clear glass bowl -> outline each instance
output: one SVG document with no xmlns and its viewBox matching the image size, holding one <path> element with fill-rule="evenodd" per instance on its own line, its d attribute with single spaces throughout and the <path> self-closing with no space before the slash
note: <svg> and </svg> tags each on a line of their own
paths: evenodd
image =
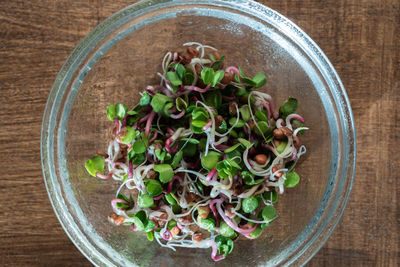
<svg viewBox="0 0 400 267">
<path fill-rule="evenodd" d="M 248 73 L 263 72 L 267 74 L 268 84 L 262 88 L 280 104 L 290 95 L 299 99 L 300 105 L 299 113 L 305 116 L 307 126 L 311 128 L 304 136 L 303 142 L 307 145 L 308 152 L 297 169 L 301 176 L 301 182 L 296 188 L 288 190 L 278 201 L 277 208 L 279 218 L 257 240 L 239 240 L 235 245 L 234 252 L 217 265 L 224 266 L 302 265 L 310 259 L 329 237 L 341 217 L 351 190 L 355 165 L 355 136 L 353 119 L 349 102 L 340 79 L 328 59 L 313 41 L 299 28 L 280 14 L 254 1 L 141 1 L 118 12 L 96 27 L 74 50 L 58 74 L 48 99 L 43 119 L 41 145 L 43 174 L 51 202 L 62 225 L 73 242 L 92 263 L 103 266 L 167 266 L 212 265 L 210 250 L 198 249 L 182 249 L 175 252 L 161 247 L 155 242 L 148 242 L 144 234 L 132 232 L 128 227 L 114 227 L 105 219 L 111 210 L 109 203 L 119 184 L 115 182 L 91 178 L 85 171 L 84 162 L 98 150 L 105 150 L 108 141 L 110 124 L 105 116 L 106 104 L 122 102 L 132 106 L 138 99 L 138 93 L 145 85 L 157 83 L 158 79 L 155 73 L 161 69 L 160 60 L 166 51 L 180 48 L 184 42 L 197 41 L 219 48 L 221 54 L 226 55 L 228 63 L 240 66 Z"/>
</svg>

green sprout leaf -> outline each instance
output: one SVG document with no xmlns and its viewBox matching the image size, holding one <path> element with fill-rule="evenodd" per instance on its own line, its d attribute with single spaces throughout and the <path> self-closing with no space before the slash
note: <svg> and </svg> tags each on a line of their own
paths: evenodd
<svg viewBox="0 0 400 267">
<path fill-rule="evenodd" d="M 263 194 L 263 196 L 266 201 L 271 201 L 269 202 L 275 203 L 277 201 L 278 197 L 278 195 L 276 191 L 274 190 L 270 191 L 268 191 Z"/>
<path fill-rule="evenodd" d="M 194 80 L 194 75 L 191 69 L 190 68 L 186 68 L 182 78 L 182 81 L 184 85 L 192 85 L 192 84 Z"/>
<path fill-rule="evenodd" d="M 252 144 L 247 140 L 242 138 L 238 138 L 238 141 L 247 148 L 247 147 L 251 147 Z"/>
<path fill-rule="evenodd" d="M 215 220 L 211 218 L 203 219 L 199 216 L 198 215 L 198 219 L 199 223 L 201 226 L 209 231 L 211 231 L 215 230 Z"/>
<path fill-rule="evenodd" d="M 295 113 L 298 107 L 298 102 L 296 98 L 290 96 L 286 102 L 280 107 L 280 112 L 284 120 L 289 115 Z"/>
<path fill-rule="evenodd" d="M 182 79 L 186 69 L 185 68 L 183 65 L 178 63 L 178 65 L 177 63 L 174 67 L 175 69 L 179 79 Z"/>
<path fill-rule="evenodd" d="M 229 238 L 235 238 L 237 235 L 235 231 L 228 225 L 224 222 L 221 222 L 219 227 L 219 231 L 222 236 Z"/>
<path fill-rule="evenodd" d="M 113 104 L 109 104 L 107 107 L 107 116 L 110 121 L 114 121 L 115 117 L 116 119 L 116 114 L 115 105 Z"/>
<path fill-rule="evenodd" d="M 216 87 L 214 86 L 223 79 L 225 73 L 224 70 L 219 70 L 215 72 L 213 78 L 211 85 L 212 87 Z"/>
<path fill-rule="evenodd" d="M 211 68 L 215 71 L 219 71 L 217 70 L 221 69 L 223 62 L 225 58 L 225 56 L 221 56 L 219 60 L 215 61 L 217 60 L 212 60 L 214 61 L 211 66 Z M 212 54 L 209 56 L 215 57 Z"/>
<path fill-rule="evenodd" d="M 155 112 L 161 112 L 163 109 L 165 104 L 169 102 L 172 102 L 172 100 L 171 98 L 166 96 L 162 94 L 156 93 L 153 97 L 151 101 L 151 105 Z"/>
<path fill-rule="evenodd" d="M 153 196 L 152 198 L 149 194 L 143 194 L 138 197 L 138 205 L 143 208 L 148 208 L 152 206 L 153 206 L 154 202 Z"/>
<path fill-rule="evenodd" d="M 260 225 L 248 236 L 252 239 L 255 239 L 259 237 L 262 233 L 262 228 Z"/>
<path fill-rule="evenodd" d="M 174 86 L 177 86 L 182 85 L 182 82 L 177 73 L 175 72 L 169 71 L 171 72 L 167 72 L 166 75 L 167 80 Z"/>
<path fill-rule="evenodd" d="M 85 167 L 88 172 L 93 176 L 95 177 L 96 175 L 96 173 L 102 173 L 104 169 L 104 158 L 100 156 L 95 156 L 85 162 Z"/>
<path fill-rule="evenodd" d="M 144 92 L 141 98 L 139 103 L 141 106 L 145 106 L 149 105 L 151 100 L 151 96 L 146 92 Z M 131 113 L 130 115 L 132 115 Z M 128 113 L 129 115 L 129 112 Z"/>
<path fill-rule="evenodd" d="M 214 70 L 212 68 L 206 67 L 202 69 L 201 73 L 201 77 L 204 83 L 205 84 L 207 85 L 212 83 L 213 82 L 214 74 Z"/>
<path fill-rule="evenodd" d="M 133 216 L 134 224 L 137 229 L 141 231 L 143 231 L 145 228 L 147 221 L 147 217 L 145 211 L 141 210 Z"/>
<path fill-rule="evenodd" d="M 147 193 L 148 191 L 149 196 L 154 197 L 158 196 L 162 193 L 163 189 L 161 183 L 158 181 L 154 179 L 149 179 L 145 181 L 146 187 Z"/>
<path fill-rule="evenodd" d="M 153 241 L 154 239 L 154 235 L 153 231 L 150 231 L 146 233 L 147 237 L 149 241 Z"/>
<path fill-rule="evenodd" d="M 182 98 L 181 97 L 177 97 L 175 103 L 176 101 L 176 107 L 178 111 L 181 111 L 186 109 L 188 105 L 186 101 Z"/>
<path fill-rule="evenodd" d="M 159 173 L 159 180 L 163 183 L 167 183 L 171 181 L 174 175 L 174 172 L 170 164 L 160 164 L 154 166 L 154 170 Z"/>
<path fill-rule="evenodd" d="M 115 107 L 116 116 L 119 120 L 123 120 L 123 119 L 125 116 L 128 110 L 126 105 L 122 104 L 116 104 Z"/>
<path fill-rule="evenodd" d="M 265 75 L 261 73 L 257 73 L 253 78 L 254 79 L 252 79 L 255 84 L 254 86 L 257 88 L 262 87 L 264 84 L 265 86 L 266 81 L 266 77 Z"/>
<path fill-rule="evenodd" d="M 260 136 L 264 135 L 262 134 L 267 134 L 267 132 L 272 132 L 272 129 L 268 126 L 267 122 L 263 121 L 257 121 L 259 122 L 255 123 L 254 128 L 253 128 L 256 134 Z"/>
<path fill-rule="evenodd" d="M 299 182 L 300 178 L 298 174 L 293 170 L 292 171 L 287 173 L 286 175 L 286 179 L 284 183 L 284 186 L 289 187 L 295 187 Z"/>
<path fill-rule="evenodd" d="M 240 118 L 234 128 L 240 128 L 244 126 L 245 124 L 246 123 L 242 120 Z M 237 119 L 236 117 L 233 117 L 229 119 L 229 124 L 232 126 L 236 123 Z"/>
<path fill-rule="evenodd" d="M 264 207 L 264 209 L 263 209 L 261 214 L 263 219 L 266 220 L 272 221 L 270 220 L 272 220 L 277 216 L 275 208 L 271 205 L 267 205 L 269 206 Z"/>
<path fill-rule="evenodd" d="M 145 152 L 146 150 L 145 144 L 142 142 L 138 140 L 134 142 L 132 146 L 132 150 L 137 154 L 140 154 Z"/>
<path fill-rule="evenodd" d="M 174 155 L 171 165 L 173 169 L 177 168 L 183 156 L 183 151 L 179 151 Z"/>
<path fill-rule="evenodd" d="M 241 106 L 239 110 L 242 118 L 245 122 L 248 122 L 249 121 L 251 117 L 250 110 L 247 104 L 242 106 Z"/>
<path fill-rule="evenodd" d="M 242 200 L 242 209 L 245 213 L 249 213 L 255 210 L 259 206 L 259 202 L 255 197 L 251 196 L 251 197 L 246 198 Z"/>
<path fill-rule="evenodd" d="M 202 167 L 210 171 L 216 166 L 219 160 L 222 156 L 220 153 L 213 151 L 209 151 L 207 155 L 202 155 L 201 158 L 201 163 Z"/>
<path fill-rule="evenodd" d="M 214 238 L 214 240 L 217 245 L 219 254 L 222 254 L 224 258 L 225 257 L 232 252 L 234 245 L 232 239 L 224 237 L 225 236 L 219 235 Z"/>
<path fill-rule="evenodd" d="M 170 194 L 166 194 L 165 197 L 169 204 L 172 205 L 176 205 L 178 203 L 178 199 L 177 198 L 173 193 L 168 193 Z"/>
<path fill-rule="evenodd" d="M 127 131 L 127 135 L 120 140 L 124 143 L 129 143 L 133 141 L 135 139 L 136 135 L 136 131 L 132 128 L 129 126 L 126 127 Z"/>
<path fill-rule="evenodd" d="M 255 185 L 260 183 L 264 181 L 264 179 L 263 178 L 255 180 L 255 175 L 251 173 L 248 171 L 242 171 L 241 174 L 243 180 L 246 185 Z"/>
<path fill-rule="evenodd" d="M 287 141 L 281 141 L 277 147 L 276 146 L 276 150 L 278 153 L 282 153 L 285 149 L 287 145 Z"/>
</svg>

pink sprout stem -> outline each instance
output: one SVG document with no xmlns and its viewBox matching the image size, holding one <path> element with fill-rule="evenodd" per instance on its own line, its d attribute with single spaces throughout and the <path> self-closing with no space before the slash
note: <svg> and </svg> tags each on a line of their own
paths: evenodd
<svg viewBox="0 0 400 267">
<path fill-rule="evenodd" d="M 178 150 L 178 144 L 175 145 L 175 148 L 171 148 L 170 146 L 173 141 L 173 140 L 171 137 L 167 139 L 165 143 L 165 148 L 168 153 L 173 154 L 171 153 L 176 153 Z"/>
<path fill-rule="evenodd" d="M 223 98 L 229 101 L 234 101 L 236 99 L 235 96 L 228 96 L 222 95 L 222 99 Z"/>
<path fill-rule="evenodd" d="M 263 102 L 262 104 L 266 110 L 267 112 L 267 119 L 269 120 L 267 120 L 269 127 L 270 125 L 271 112 L 270 107 L 267 103 Z"/>
<path fill-rule="evenodd" d="M 119 120 L 116 118 L 115 117 L 114 122 L 116 129 L 116 134 L 119 134 L 120 130 Z"/>
<path fill-rule="evenodd" d="M 128 179 L 131 179 L 133 176 L 133 165 L 131 161 L 129 161 L 128 172 Z"/>
<path fill-rule="evenodd" d="M 225 71 L 226 72 L 230 72 L 236 74 L 240 77 L 240 73 L 239 69 L 234 66 L 230 66 L 226 68 Z"/>
<path fill-rule="evenodd" d="M 210 181 L 213 177 L 216 172 L 217 172 L 216 168 L 215 168 L 211 170 L 206 177 L 206 181 L 209 182 L 210 182 Z"/>
<path fill-rule="evenodd" d="M 214 241 L 210 241 L 210 244 L 212 248 L 211 258 L 215 261 L 218 261 L 223 259 L 224 258 L 223 255 L 217 255 L 218 249 L 216 243 Z"/>
<path fill-rule="evenodd" d="M 161 236 L 164 240 L 168 241 L 172 240 L 172 234 L 169 229 L 166 229 L 165 234 L 164 232 Z M 167 232 L 168 236 L 167 238 L 166 234 Z"/>
<path fill-rule="evenodd" d="M 134 223 L 131 224 L 131 229 L 135 232 L 139 230 L 134 226 Z"/>
<path fill-rule="evenodd" d="M 204 93 L 208 91 L 211 86 L 212 85 L 208 85 L 203 89 L 196 86 L 186 86 L 182 87 L 186 90 L 190 90 L 195 91 L 202 93 Z"/>
<path fill-rule="evenodd" d="M 152 110 L 146 123 L 145 132 L 146 137 L 148 137 L 150 132 L 150 127 L 154 118 L 156 114 L 157 113 L 153 110 Z"/>
<path fill-rule="evenodd" d="M 227 224 L 233 229 L 237 232 L 241 234 L 246 236 L 250 234 L 256 229 L 257 225 L 256 225 L 249 229 L 244 229 L 239 227 L 234 223 L 227 217 L 222 209 L 221 204 L 223 202 L 221 199 L 217 199 L 219 200 L 216 200 L 216 205 L 218 212 L 222 218 L 225 222 Z M 210 203 L 211 205 L 211 202 Z"/>
<path fill-rule="evenodd" d="M 208 129 L 210 126 L 211 128 L 212 123 L 211 119 L 207 124 L 202 127 L 203 132 L 204 131 Z"/>
<path fill-rule="evenodd" d="M 186 111 L 184 110 L 183 109 L 180 113 L 176 114 L 172 114 L 169 116 L 173 119 L 179 119 L 183 117 L 185 115 Z"/>
<path fill-rule="evenodd" d="M 229 148 L 229 146 L 221 144 L 217 145 L 215 145 L 215 149 L 216 148 L 220 150 L 225 150 Z"/>
<path fill-rule="evenodd" d="M 219 222 L 217 212 L 214 206 L 214 204 L 218 203 L 222 203 L 222 199 L 213 199 L 209 204 L 210 208 L 212 211 L 215 219 L 216 225 L 216 227 L 219 227 Z"/>
<path fill-rule="evenodd" d="M 158 135 L 158 133 L 155 129 L 153 132 L 152 130 L 153 136 L 149 141 L 149 145 L 150 144 L 155 140 L 156 140 L 156 139 Z"/>
<path fill-rule="evenodd" d="M 146 119 L 147 121 L 151 113 L 150 113 L 146 115 L 140 119 L 137 123 L 138 125 L 141 124 L 141 123 L 146 121 Z"/>
<path fill-rule="evenodd" d="M 297 114 L 291 114 L 287 116 L 286 121 L 286 125 L 291 125 L 290 121 L 292 120 L 290 119 L 296 119 L 302 122 L 303 123 L 305 122 L 304 118 L 301 116 Z"/>
<path fill-rule="evenodd" d="M 111 200 L 111 205 L 114 212 L 117 213 L 117 209 L 116 204 L 119 203 L 129 204 L 128 202 L 122 199 L 114 198 L 116 199 Z"/>
<path fill-rule="evenodd" d="M 96 173 L 96 177 L 97 177 L 101 179 L 107 180 L 107 179 L 111 178 L 114 173 L 114 171 L 110 171 L 107 175 L 104 175 L 100 173 Z"/>
</svg>

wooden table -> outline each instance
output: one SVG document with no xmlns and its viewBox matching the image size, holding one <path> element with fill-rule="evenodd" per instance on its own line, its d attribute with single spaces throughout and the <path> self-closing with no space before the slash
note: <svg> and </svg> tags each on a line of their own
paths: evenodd
<svg viewBox="0 0 400 267">
<path fill-rule="evenodd" d="M 400 198 L 400 77 L 400 2 L 395 0 L 337 1 L 290 0 L 274 1 L 260 1 L 291 19 L 308 33 L 319 45 L 334 65 L 346 88 L 353 108 L 358 136 L 358 152 L 357 169 L 354 186 L 348 206 L 340 223 L 329 240 L 310 262 L 308 266 L 400 266 L 400 207 L 397 202 Z M 42 115 L 48 93 L 58 71 L 69 54 L 81 39 L 100 22 L 113 13 L 134 1 L 121 0 L 107 1 L 42 1 L 2 0 L 0 9 L 0 149 L 2 153 L 0 188 L 0 265 L 59 266 L 89 266 L 90 264 L 74 246 L 62 229 L 50 205 L 43 181 L 40 162 L 40 134 Z"/>
</svg>

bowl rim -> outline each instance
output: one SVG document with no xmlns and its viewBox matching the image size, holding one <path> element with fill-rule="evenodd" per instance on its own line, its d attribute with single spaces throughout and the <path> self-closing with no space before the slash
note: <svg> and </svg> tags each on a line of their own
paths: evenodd
<svg viewBox="0 0 400 267">
<path fill-rule="evenodd" d="M 64 230 L 74 244 L 85 257 L 94 265 L 111 264 L 90 243 L 85 244 L 78 238 L 77 234 L 82 234 L 80 229 L 71 230 L 67 223 L 65 211 L 60 205 L 60 201 L 63 202 L 62 195 L 53 190 L 59 190 L 57 182 L 53 180 L 53 174 L 49 172 L 50 162 L 54 161 L 52 137 L 57 126 L 51 124 L 52 120 L 56 121 L 58 111 L 54 112 L 54 107 L 60 104 L 60 99 L 65 92 L 67 88 L 62 88 L 62 84 L 71 77 L 76 70 L 71 71 L 82 56 L 84 59 L 91 50 L 96 47 L 95 42 L 101 42 L 104 30 L 112 28 L 117 22 L 121 22 L 124 18 L 134 15 L 139 16 L 155 10 L 161 10 L 168 7 L 183 5 L 206 5 L 215 7 L 234 8 L 244 8 L 259 14 L 261 18 L 273 16 L 277 23 L 282 24 L 295 34 L 299 42 L 306 44 L 324 65 L 337 86 L 339 97 L 342 101 L 341 105 L 346 108 L 348 125 L 347 131 L 348 135 L 342 138 L 348 138 L 353 144 L 348 147 L 349 153 L 353 157 L 348 157 L 347 173 L 344 178 L 347 184 L 344 188 L 344 193 L 339 203 L 334 204 L 334 211 L 339 212 L 336 216 L 330 217 L 331 228 L 326 224 L 321 226 L 321 230 L 316 232 L 303 249 L 295 253 L 292 261 L 285 264 L 295 263 L 311 246 L 323 232 L 324 234 L 320 242 L 301 263 L 306 264 L 319 250 L 329 238 L 338 224 L 345 210 L 353 185 L 356 166 L 356 137 L 354 120 L 349 99 L 342 83 L 336 71 L 326 56 L 314 41 L 294 23 L 279 13 L 255 1 L 235 0 L 230 1 L 218 0 L 211 1 L 207 0 L 194 1 L 172 0 L 143 0 L 128 6 L 116 12 L 98 25 L 87 35 L 82 39 L 69 56 L 58 73 L 47 100 L 42 121 L 41 138 L 41 163 L 45 185 L 53 209 Z"/>
</svg>

